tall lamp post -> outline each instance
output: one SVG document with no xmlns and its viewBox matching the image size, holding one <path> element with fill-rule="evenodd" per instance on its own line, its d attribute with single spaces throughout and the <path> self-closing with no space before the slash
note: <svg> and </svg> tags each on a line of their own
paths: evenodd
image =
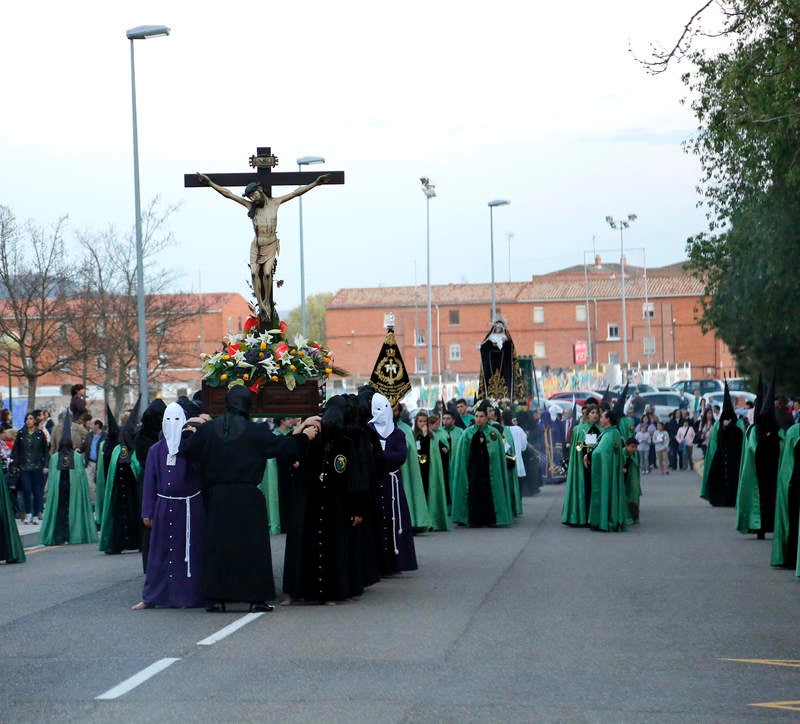
<svg viewBox="0 0 800 724">
<path fill-rule="evenodd" d="M 300 282 L 301 304 L 301 334 L 305 338 L 307 323 L 305 286 L 304 269 L 304 256 L 303 223 L 302 196 L 298 197 L 299 203 L 299 236 L 300 258 Z M 302 166 L 307 165 L 324 163 L 326 158 L 319 156 L 305 156 L 297 159 L 298 172 L 302 171 Z"/>
<path fill-rule="evenodd" d="M 130 41 L 133 140 L 135 215 L 137 293 L 137 323 L 139 343 L 138 347 L 139 365 L 139 384 L 142 409 L 148 403 L 148 375 L 144 288 L 141 211 L 139 175 L 138 137 L 135 79 L 134 40 L 142 40 L 152 37 L 167 36 L 171 29 L 163 25 L 141 25 L 126 31 L 126 36 Z"/>
<path fill-rule="evenodd" d="M 629 214 L 626 218 L 618 220 L 609 215 L 604 218 L 612 229 L 619 229 L 620 235 L 620 265 L 621 287 L 622 321 L 623 353 L 624 363 L 627 370 L 628 362 L 627 335 L 626 314 L 625 279 L 625 263 L 623 239 L 623 232 L 638 218 L 636 214 Z"/>
<path fill-rule="evenodd" d="M 511 201 L 504 199 L 496 199 L 488 202 L 490 213 L 490 247 L 491 269 L 491 323 L 494 323 L 496 316 L 495 274 L 494 255 L 493 226 L 493 209 L 498 206 L 509 205 Z"/>
<path fill-rule="evenodd" d="M 436 196 L 435 185 L 431 183 L 429 177 L 421 177 L 422 190 L 426 198 L 426 247 L 427 269 L 427 331 L 426 335 L 427 349 L 427 386 L 429 395 L 432 387 L 432 315 L 431 292 L 430 261 L 430 199 Z"/>
</svg>

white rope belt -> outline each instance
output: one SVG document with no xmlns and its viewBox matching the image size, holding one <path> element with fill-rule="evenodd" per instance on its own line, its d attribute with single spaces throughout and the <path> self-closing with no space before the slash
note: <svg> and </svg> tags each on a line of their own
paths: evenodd
<svg viewBox="0 0 800 724">
<path fill-rule="evenodd" d="M 170 496 L 157 493 L 157 497 L 172 500 L 180 500 L 185 502 L 186 507 L 186 511 L 185 556 L 184 561 L 187 565 L 187 578 L 191 578 L 190 557 L 191 533 L 191 507 L 189 501 L 193 498 L 201 494 L 201 490 L 190 496 Z"/>
<path fill-rule="evenodd" d="M 399 494 L 399 488 L 400 482 L 398 474 L 398 470 L 390 471 L 392 504 L 392 526 L 394 553 L 396 556 L 399 552 L 397 542 L 397 536 L 403 533 Z"/>
</svg>

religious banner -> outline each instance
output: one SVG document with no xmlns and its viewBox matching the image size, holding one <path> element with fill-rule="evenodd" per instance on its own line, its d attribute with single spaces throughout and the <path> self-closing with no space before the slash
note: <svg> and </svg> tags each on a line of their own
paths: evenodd
<svg viewBox="0 0 800 724">
<path fill-rule="evenodd" d="M 371 376 L 369 384 L 379 393 L 385 396 L 394 407 L 411 389 L 411 384 L 408 373 L 396 341 L 393 328 L 389 328 Z"/>
</svg>

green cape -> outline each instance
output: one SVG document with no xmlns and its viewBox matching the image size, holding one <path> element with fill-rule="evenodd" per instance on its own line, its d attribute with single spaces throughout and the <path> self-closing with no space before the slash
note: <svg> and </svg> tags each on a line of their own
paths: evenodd
<svg viewBox="0 0 800 724">
<path fill-rule="evenodd" d="M 631 525 L 638 522 L 639 514 L 639 506 L 641 494 L 641 481 L 639 461 L 637 452 L 629 453 L 625 450 L 623 461 L 627 469 L 624 480 L 624 485 L 626 504 L 626 525 Z"/>
<path fill-rule="evenodd" d="M 7 551 L 6 563 L 18 563 L 25 562 L 25 555 L 17 527 L 16 520 L 14 516 L 12 502 L 2 469 L 0 467 L 0 535 L 3 539 L 0 551 Z"/>
<path fill-rule="evenodd" d="M 800 424 L 795 424 L 787 430 L 782 449 L 778 473 L 774 527 L 772 546 L 771 565 L 776 566 L 784 566 L 786 559 L 786 555 L 789 542 L 788 538 L 790 526 L 788 503 L 789 488 L 794 470 L 795 460 L 795 448 L 800 438 Z"/>
<path fill-rule="evenodd" d="M 717 420 L 712 428 L 703 464 L 703 474 L 700 493 L 700 498 L 708 500 L 708 477 L 711 466 L 717 447 L 719 424 L 719 420 Z M 747 429 L 742 419 L 737 419 L 736 424 L 745 434 Z"/>
<path fill-rule="evenodd" d="M 447 445 L 449 451 L 447 463 L 448 467 L 448 477 L 450 488 L 450 495 L 452 501 L 453 477 L 455 452 L 460 438 L 463 434 L 464 430 L 455 426 L 449 430 L 450 441 L 448 438 L 448 430 L 442 427 L 437 430 L 436 434 L 440 441 Z"/>
<path fill-rule="evenodd" d="M 113 516 L 109 515 L 117 463 L 121 448 L 118 444 L 114 449 L 111 456 L 108 469 L 105 480 L 103 510 L 99 542 L 99 550 L 104 551 L 110 549 L 110 543 L 113 532 Z M 141 479 L 143 471 L 135 453 L 131 450 L 131 466 L 134 476 L 137 481 Z"/>
<path fill-rule="evenodd" d="M 431 521 L 431 528 L 436 531 L 445 531 L 449 530 L 447 502 L 443 469 L 444 464 L 438 442 L 439 438 L 435 434 L 431 441 L 428 465 L 429 471 L 427 506 Z M 414 454 L 416 455 L 416 448 Z"/>
<path fill-rule="evenodd" d="M 744 439 L 739 475 L 739 483 L 736 504 L 736 531 L 745 534 L 755 532 L 762 529 L 758 480 L 756 470 L 756 425 L 751 425 L 748 429 Z M 782 444 L 784 432 L 780 429 L 779 436 Z"/>
<path fill-rule="evenodd" d="M 521 517 L 523 513 L 517 468 L 515 463 L 510 469 L 506 463 L 504 469 L 506 480 L 507 491 L 509 499 L 510 508 L 514 516 Z M 510 454 L 516 455 L 516 450 L 513 438 L 508 428 L 504 426 L 503 431 L 504 442 L 508 444 Z"/>
<path fill-rule="evenodd" d="M 93 543 L 97 541 L 97 532 L 91 508 L 87 477 L 85 471 L 83 457 L 79 452 L 74 452 L 74 468 L 69 471 L 70 487 L 68 520 L 69 518 L 69 537 L 68 542 L 72 544 Z M 60 471 L 58 465 L 59 454 L 55 453 L 50 457 L 45 508 L 40 534 L 40 544 L 47 546 L 55 544 L 55 527 L 58 508 Z"/>
<path fill-rule="evenodd" d="M 633 419 L 627 416 L 623 416 L 619 421 L 617 426 L 621 435 L 623 442 L 629 438 L 635 436 L 635 425 Z"/>
<path fill-rule="evenodd" d="M 567 525 L 580 526 L 587 525 L 588 517 L 585 507 L 584 480 L 583 451 L 582 447 L 585 434 L 590 426 L 587 422 L 583 420 L 572 428 L 570 436 L 567 474 L 564 492 L 564 500 L 562 511 L 561 522 Z"/>
<path fill-rule="evenodd" d="M 281 534 L 281 527 L 279 501 L 278 470 L 276 458 L 268 458 L 261 482 L 258 487 L 264 496 L 268 515 L 269 531 L 270 534 Z"/>
<path fill-rule="evenodd" d="M 626 503 L 623 471 L 624 467 L 623 456 L 625 452 L 620 433 L 616 427 L 609 427 L 602 431 L 599 441 L 592 455 L 592 489 L 588 522 L 590 526 L 605 531 L 625 530 Z"/>
<path fill-rule="evenodd" d="M 489 456 L 489 468 L 493 501 L 495 510 L 496 525 L 501 526 L 510 525 L 513 521 L 504 470 L 505 464 L 505 452 L 501 437 L 496 429 L 487 424 L 485 431 Z M 469 516 L 468 495 L 469 483 L 467 475 L 469 453 L 472 440 L 479 429 L 476 425 L 471 425 L 459 439 L 455 457 L 455 466 L 453 481 L 453 523 L 469 524 Z M 497 440 L 492 441 L 490 436 L 493 431 Z"/>
<path fill-rule="evenodd" d="M 103 510 L 104 506 L 105 487 L 106 477 L 104 450 L 106 443 L 104 439 L 98 447 L 98 454 L 96 466 L 95 485 L 95 521 L 98 526 L 102 525 Z"/>
<path fill-rule="evenodd" d="M 417 456 L 416 445 L 411 427 L 399 420 L 395 424 L 406 435 L 407 457 L 405 462 L 400 469 L 403 486 L 409 508 L 413 528 L 427 530 L 432 526 L 431 517 L 428 509 Z"/>
</svg>

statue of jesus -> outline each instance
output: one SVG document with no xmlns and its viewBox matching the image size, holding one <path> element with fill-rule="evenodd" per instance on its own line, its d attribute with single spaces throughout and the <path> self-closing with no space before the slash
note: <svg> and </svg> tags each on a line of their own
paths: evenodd
<svg viewBox="0 0 800 724">
<path fill-rule="evenodd" d="M 197 172 L 197 177 L 206 185 L 210 186 L 220 194 L 246 207 L 254 229 L 255 235 L 250 248 L 250 267 L 254 294 L 257 302 L 259 318 L 262 322 L 275 327 L 279 323 L 273 297 L 273 281 L 279 249 L 279 240 L 277 236 L 277 214 L 279 206 L 285 202 L 302 195 L 319 185 L 329 183 L 332 174 L 321 174 L 316 180 L 285 195 L 271 198 L 257 182 L 252 182 L 245 187 L 243 196 L 239 196 L 213 181 L 206 175 Z"/>
</svg>

